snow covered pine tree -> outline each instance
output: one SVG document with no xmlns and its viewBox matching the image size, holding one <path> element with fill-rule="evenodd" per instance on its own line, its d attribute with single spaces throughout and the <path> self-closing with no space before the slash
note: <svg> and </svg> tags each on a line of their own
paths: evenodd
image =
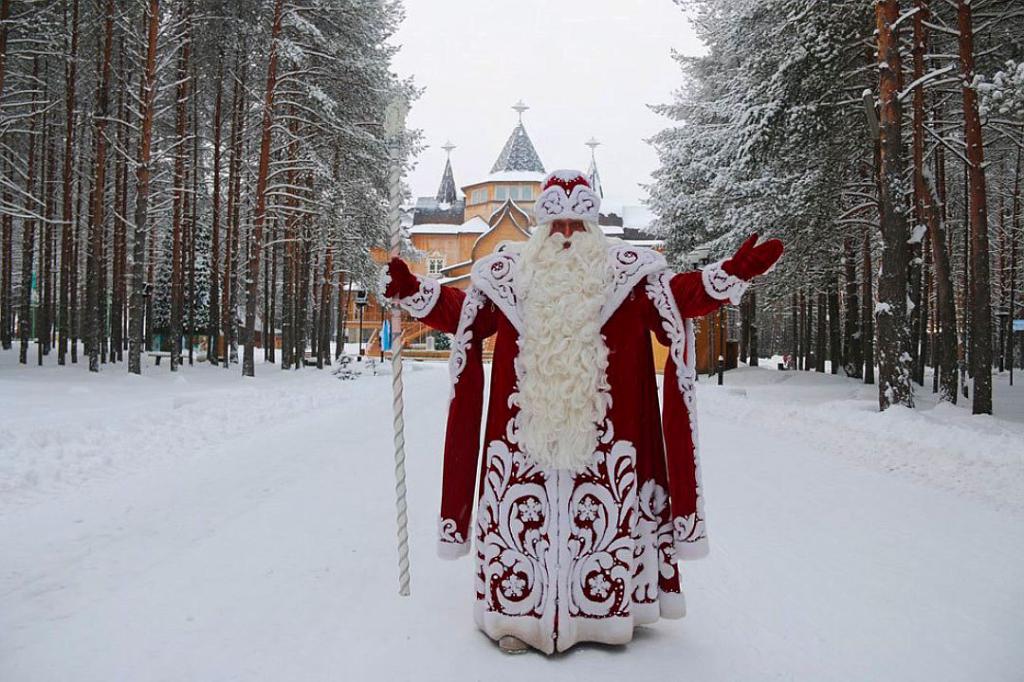
<svg viewBox="0 0 1024 682">
<path fill-rule="evenodd" d="M 403 261 L 393 258 L 384 276 L 384 294 L 425 324 L 455 336 L 450 362 L 452 388 L 446 436 L 438 549 L 444 559 L 467 555 L 477 469 L 481 466 L 476 519 L 476 622 L 506 650 L 523 650 L 528 645 L 549 654 L 585 641 L 620 644 L 630 641 L 634 626 L 686 614 L 677 561 L 703 557 L 708 550 L 697 453 L 693 319 L 711 312 L 727 302 L 738 303 L 750 279 L 767 271 L 783 252 L 778 239 L 756 246 L 757 235 L 750 236 L 733 257 L 696 272 L 674 274 L 658 252 L 607 239 L 597 225 L 600 200 L 581 172 L 561 170 L 547 176 L 535 208 L 537 227 L 523 245 L 504 245 L 474 265 L 466 291 L 413 275 Z M 496 334 L 483 459 L 479 450 L 483 397 L 483 340 Z M 663 412 L 660 418 L 650 334 L 671 348 L 665 371 Z"/>
</svg>

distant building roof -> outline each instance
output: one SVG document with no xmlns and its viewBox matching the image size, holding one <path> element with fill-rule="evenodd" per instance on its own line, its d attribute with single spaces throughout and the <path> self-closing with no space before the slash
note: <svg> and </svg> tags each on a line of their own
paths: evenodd
<svg viewBox="0 0 1024 682">
<path fill-rule="evenodd" d="M 414 208 L 412 223 L 414 226 L 424 224 L 439 224 L 458 225 L 462 224 L 465 218 L 465 199 L 459 199 L 451 203 L 438 201 L 435 197 L 419 197 Z"/>
<path fill-rule="evenodd" d="M 491 174 L 507 171 L 530 171 L 542 174 L 546 173 L 544 167 L 521 121 L 520 121 L 513 130 L 492 168 Z"/>
<path fill-rule="evenodd" d="M 454 204 L 458 199 L 458 194 L 453 175 L 450 158 L 446 162 L 441 181 L 436 197 L 439 204 Z"/>
<path fill-rule="evenodd" d="M 545 176 L 545 172 L 529 171 L 500 171 L 489 174 L 484 180 L 478 182 L 542 182 Z"/>
<path fill-rule="evenodd" d="M 475 216 L 462 224 L 442 223 L 422 223 L 414 225 L 410 230 L 410 234 L 461 234 L 466 233 L 477 234 L 481 234 L 487 231 L 489 227 L 488 223 L 478 216 Z"/>
</svg>

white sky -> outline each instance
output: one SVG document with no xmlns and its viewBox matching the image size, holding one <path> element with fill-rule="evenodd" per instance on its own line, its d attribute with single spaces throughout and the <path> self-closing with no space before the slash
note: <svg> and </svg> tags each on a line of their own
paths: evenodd
<svg viewBox="0 0 1024 682">
<path fill-rule="evenodd" d="M 521 97 L 530 108 L 523 121 L 547 170 L 566 167 L 587 170 L 590 150 L 583 144 L 593 135 L 602 143 L 596 154 L 606 197 L 629 204 L 638 203 L 644 194 L 640 186 L 657 166 L 656 154 L 644 140 L 668 124 L 645 106 L 666 102 L 681 83 L 681 73 L 669 54 L 672 47 L 685 54 L 700 54 L 703 50 L 684 14 L 671 0 L 593 0 L 561 3 L 536 0 L 405 0 L 406 19 L 394 41 L 402 46 L 394 67 L 401 77 L 412 75 L 425 92 L 414 104 L 407 123 L 423 130 L 427 146 L 409 180 L 415 197 L 435 194 L 445 159 L 441 147 L 448 138 L 458 147 L 451 154 L 456 183 L 459 187 L 486 176 L 517 120 L 511 107 Z"/>
</svg>

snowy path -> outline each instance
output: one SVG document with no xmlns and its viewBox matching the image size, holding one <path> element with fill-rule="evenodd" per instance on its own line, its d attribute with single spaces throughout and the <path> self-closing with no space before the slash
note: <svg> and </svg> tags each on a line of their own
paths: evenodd
<svg viewBox="0 0 1024 682">
<path fill-rule="evenodd" d="M 1024 427 L 996 419 L 974 434 L 958 414 L 874 415 L 860 386 L 834 378 L 751 370 L 729 376 L 730 389 L 701 385 L 700 414 L 712 553 L 685 571 L 689 617 L 644 628 L 628 648 L 581 647 L 559 658 L 502 657 L 471 622 L 471 561 L 441 562 L 433 553 L 447 374 L 442 365 L 415 365 L 406 374 L 413 597 L 397 597 L 388 376 L 342 382 L 316 372 L 286 374 L 266 368 L 252 384 L 201 367 L 176 380 L 153 373 L 140 380 L 173 383 L 180 417 L 143 419 L 163 442 L 159 451 L 133 454 L 135 433 L 109 429 L 108 456 L 72 481 L 44 479 L 0 489 L 0 676 L 5 682 L 64 680 L 502 680 L 534 676 L 620 680 L 641 670 L 683 680 L 1019 680 L 1024 666 L 1024 506 L 1021 487 Z M 0 374 L 5 440 L 35 445 L 42 463 L 56 439 L 32 410 L 35 367 L 17 371 L 7 365 Z M 86 413 L 108 404 L 112 423 L 124 402 L 138 400 L 118 378 L 75 378 L 96 399 L 59 402 L 63 446 L 90 431 Z M 916 437 L 896 456 L 878 454 L 884 429 L 901 426 Z M 168 429 L 194 421 L 201 435 L 174 439 Z M 214 423 L 245 423 L 222 434 L 203 419 L 215 409 Z M 979 452 L 966 468 L 962 451 L 971 441 Z M 288 418 L 263 418 L 271 404 Z"/>
</svg>

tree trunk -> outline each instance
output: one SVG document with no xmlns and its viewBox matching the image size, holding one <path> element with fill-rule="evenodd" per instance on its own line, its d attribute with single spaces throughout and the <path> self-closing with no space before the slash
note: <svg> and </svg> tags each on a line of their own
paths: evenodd
<svg viewBox="0 0 1024 682">
<path fill-rule="evenodd" d="M 215 366 L 218 362 L 218 345 L 220 333 L 219 317 L 220 273 L 220 216 L 221 190 L 220 185 L 221 163 L 221 140 L 223 85 L 223 49 L 219 54 L 215 96 L 212 125 L 213 129 L 212 190 L 212 220 L 209 309 L 208 350 L 208 361 Z"/>
<path fill-rule="evenodd" d="M 246 90 L 248 61 L 241 56 L 247 53 L 247 43 L 243 36 L 242 45 L 236 60 L 236 72 L 240 71 L 240 76 L 236 77 L 233 92 L 233 102 L 232 125 L 230 135 L 231 156 L 229 164 L 227 219 L 228 223 L 228 234 L 225 241 L 225 250 L 221 313 L 224 338 L 224 352 L 223 365 L 225 369 L 229 368 L 231 360 L 238 361 L 235 356 L 236 332 L 236 281 L 240 224 L 240 172 L 245 134 L 245 110 L 247 105 Z"/>
<path fill-rule="evenodd" d="M 62 181 L 63 179 L 62 212 L 61 263 L 59 316 L 58 365 L 66 364 L 68 341 L 71 334 L 70 310 L 71 286 L 71 263 L 73 252 L 73 161 L 75 145 L 75 130 L 76 82 L 79 24 L 79 0 L 73 0 L 71 4 L 71 15 L 70 34 L 70 47 L 65 72 L 65 136 Z"/>
<path fill-rule="evenodd" d="M 930 302 L 932 297 L 933 283 L 931 264 L 932 260 L 929 235 L 926 231 L 922 247 L 924 258 L 921 272 L 922 282 L 922 289 L 920 321 L 918 329 L 918 344 L 920 352 L 915 370 L 915 382 L 924 387 L 925 370 L 930 351 L 930 340 L 929 325 L 931 321 L 929 317 Z"/>
<path fill-rule="evenodd" d="M 0 349 L 9 350 L 12 346 L 12 339 L 14 332 L 13 262 L 13 216 L 6 211 L 0 218 L 0 225 L 3 254 L 0 266 Z M 3 190 L 3 203 L 8 206 L 13 201 L 9 183 L 5 183 Z M 11 164 L 6 152 L 3 156 L 3 171 L 7 177 L 12 177 Z"/>
<path fill-rule="evenodd" d="M 147 216 L 150 185 L 150 164 L 154 107 L 156 92 L 156 55 L 159 20 L 159 0 L 149 0 L 147 19 L 147 49 L 140 108 L 141 125 L 136 174 L 137 194 L 135 212 L 135 226 L 133 250 L 132 283 L 130 322 L 129 372 L 136 374 L 141 374 L 141 354 L 143 342 L 143 324 L 149 297 L 145 280 L 146 256 Z"/>
<path fill-rule="evenodd" d="M 184 253 L 182 235 L 182 224 L 187 205 L 185 189 L 185 165 L 186 149 L 185 142 L 188 114 L 191 3 L 186 3 L 183 8 L 184 38 L 179 57 L 177 70 L 175 152 L 173 179 L 172 230 L 172 260 L 169 331 L 171 339 L 170 371 L 177 371 L 181 350 L 184 278 Z"/>
<path fill-rule="evenodd" d="M 752 289 L 747 293 L 749 322 L 748 359 L 748 365 L 754 367 L 758 366 L 759 362 L 758 334 L 757 313 L 757 294 L 756 290 Z"/>
<path fill-rule="evenodd" d="M 256 302 L 260 269 L 260 256 L 262 248 L 262 232 L 266 217 L 267 198 L 266 193 L 270 157 L 274 99 L 277 75 L 278 43 L 282 25 L 283 0 L 275 0 L 273 21 L 271 30 L 261 137 L 260 152 L 256 188 L 256 206 L 250 243 L 245 328 L 246 334 L 243 361 L 243 376 L 254 377 L 254 349 L 253 345 L 255 324 Z"/>
<path fill-rule="evenodd" d="M 863 234 L 861 275 L 862 281 L 862 290 L 861 301 L 862 305 L 861 322 L 862 326 L 861 337 L 863 351 L 864 383 L 869 385 L 875 383 L 874 371 L 875 367 L 874 354 L 874 320 L 873 305 L 874 307 L 872 280 L 873 275 L 871 245 L 869 232 L 865 229 Z"/>
<path fill-rule="evenodd" d="M 837 278 L 833 272 L 829 281 L 828 294 L 829 340 L 831 366 L 830 370 L 831 374 L 837 374 L 842 363 L 842 352 L 840 327 L 839 296 Z"/>
<path fill-rule="evenodd" d="M 848 236 L 844 240 L 845 296 L 845 304 L 846 308 L 844 329 L 845 333 L 845 372 L 848 377 L 855 378 L 863 378 L 863 360 L 861 356 L 861 342 L 863 334 L 860 328 L 861 313 L 858 295 L 858 286 L 856 270 L 856 256 L 853 238 Z"/>
<path fill-rule="evenodd" d="M 821 373 L 825 373 L 826 341 L 826 303 L 827 299 L 825 291 L 819 291 L 817 295 L 817 307 L 815 355 L 815 371 Z"/>
<path fill-rule="evenodd" d="M 971 308 L 972 325 L 971 336 L 972 366 L 974 370 L 974 391 L 972 409 L 973 414 L 992 414 L 992 388 L 991 377 L 992 355 L 991 312 L 986 186 L 982 132 L 974 81 L 974 60 L 972 10 L 970 0 L 958 0 L 959 54 L 960 58 L 966 154 L 969 163 L 968 172 L 970 195 L 971 266 L 973 285 Z"/>
<path fill-rule="evenodd" d="M 99 356 L 102 342 L 103 310 L 101 271 L 103 267 L 103 247 L 105 231 L 106 147 L 106 129 L 109 116 L 109 100 L 114 14 L 114 0 L 106 0 L 100 81 L 97 90 L 97 104 L 94 118 L 95 144 L 95 172 L 92 191 L 92 206 L 88 231 L 88 246 L 86 276 L 86 328 L 90 372 L 99 372 Z"/>
<path fill-rule="evenodd" d="M 913 407 L 913 395 L 910 374 L 910 342 L 907 315 L 907 292 L 908 234 L 904 198 L 900 190 L 904 166 L 902 157 L 900 87 L 901 64 L 898 30 L 895 24 L 900 15 L 899 0 L 878 0 L 875 5 L 878 47 L 880 113 L 880 188 L 881 228 L 883 239 L 882 261 L 878 286 L 878 304 L 875 310 L 878 331 L 879 379 L 879 406 L 882 411 L 895 404 Z"/>
<path fill-rule="evenodd" d="M 39 115 L 35 93 L 31 104 L 32 112 L 29 123 L 27 169 L 25 192 L 25 216 L 22 221 L 22 239 L 20 305 L 18 325 L 20 343 L 19 362 L 27 365 L 27 355 L 31 332 L 31 294 L 33 282 L 33 265 L 35 234 L 35 220 L 33 216 L 37 213 L 37 201 L 35 195 L 35 167 L 37 124 Z M 32 80 L 37 82 L 38 78 L 39 57 L 33 57 Z"/>
<path fill-rule="evenodd" d="M 791 363 L 794 370 L 799 369 L 800 348 L 800 344 L 799 315 L 800 317 L 798 294 L 794 291 L 791 295 Z"/>
</svg>

